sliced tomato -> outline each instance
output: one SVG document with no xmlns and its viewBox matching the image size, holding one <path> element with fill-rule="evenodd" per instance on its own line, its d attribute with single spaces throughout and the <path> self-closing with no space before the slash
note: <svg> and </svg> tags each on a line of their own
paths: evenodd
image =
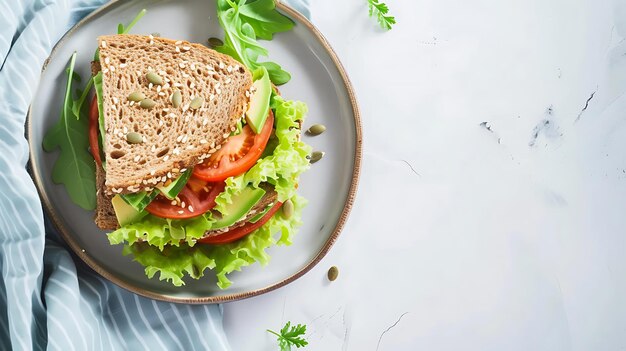
<svg viewBox="0 0 626 351">
<path fill-rule="evenodd" d="M 198 193 L 206 188 L 208 184 L 208 182 L 198 178 L 192 175 L 189 179 L 186 186 L 190 187 L 193 192 Z"/>
<path fill-rule="evenodd" d="M 240 227 L 235 228 L 225 233 L 213 236 L 202 238 L 197 241 L 204 244 L 224 244 L 232 242 L 242 238 L 254 231 L 258 229 L 262 226 L 279 210 L 282 205 L 282 202 L 277 202 L 260 220 L 255 223 L 251 223 L 249 222 L 244 225 Z"/>
<path fill-rule="evenodd" d="M 231 176 L 237 176 L 249 170 L 256 162 L 264 151 L 272 131 L 274 119 L 273 113 L 271 109 L 264 125 L 259 135 L 255 133 L 247 124 L 238 135 L 229 137 L 224 145 L 208 159 L 194 168 L 193 174 L 197 177 L 210 182 L 215 182 L 222 181 Z"/>
<path fill-rule="evenodd" d="M 210 183 L 197 179 L 191 178 L 178 195 L 180 201 L 173 205 L 173 200 L 167 199 L 164 195 L 159 195 L 145 208 L 148 212 L 158 217 L 174 219 L 182 219 L 195 217 L 203 214 L 211 209 L 216 205 L 215 200 L 218 195 L 225 190 L 225 182 L 214 183 Z"/>
<path fill-rule="evenodd" d="M 91 152 L 98 166 L 102 164 L 100 153 L 98 136 L 99 126 L 99 113 L 97 99 L 95 95 L 91 102 L 89 113 L 89 140 Z"/>
</svg>

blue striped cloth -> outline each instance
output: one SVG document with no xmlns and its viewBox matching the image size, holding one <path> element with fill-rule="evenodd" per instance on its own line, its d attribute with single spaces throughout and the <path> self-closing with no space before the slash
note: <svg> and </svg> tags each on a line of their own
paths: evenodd
<svg viewBox="0 0 626 351">
<path fill-rule="evenodd" d="M 202 306 L 180 305 L 155 301 L 134 295 L 106 281 L 81 263 L 75 261 L 63 242 L 56 237 L 53 229 L 45 221 L 37 191 L 25 168 L 28 158 L 28 146 L 24 136 L 24 123 L 30 102 L 36 89 L 42 65 L 56 41 L 81 18 L 103 4 L 107 0 L 0 0 L 0 170 L 0 333 L 0 350 L 149 350 L 230 350 L 223 330 L 221 305 Z M 307 0 L 290 0 L 294 6 L 308 17 Z"/>
</svg>

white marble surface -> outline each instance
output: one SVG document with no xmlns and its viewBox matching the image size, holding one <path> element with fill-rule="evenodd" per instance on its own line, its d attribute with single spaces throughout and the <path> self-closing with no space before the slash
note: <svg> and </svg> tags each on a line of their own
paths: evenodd
<svg viewBox="0 0 626 351">
<path fill-rule="evenodd" d="M 313 0 L 313 20 L 334 47 L 352 79 L 362 111 L 364 134 L 363 170 L 356 203 L 341 238 L 321 264 L 295 283 L 266 295 L 225 305 L 225 325 L 234 350 L 277 350 L 271 335 L 264 329 L 279 328 L 288 320 L 309 325 L 310 350 L 625 350 L 626 346 L 626 40 L 626 1 L 622 0 L 386 0 L 399 23 L 391 32 L 382 33 L 368 17 L 364 0 Z M 340 278 L 328 284 L 324 274 L 331 265 L 339 266 Z"/>
</svg>

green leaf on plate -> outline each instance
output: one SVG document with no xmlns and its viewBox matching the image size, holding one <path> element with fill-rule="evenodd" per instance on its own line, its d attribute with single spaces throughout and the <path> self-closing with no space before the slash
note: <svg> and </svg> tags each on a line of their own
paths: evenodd
<svg viewBox="0 0 626 351">
<path fill-rule="evenodd" d="M 275 4 L 274 0 L 258 0 L 256 1 L 249 2 L 240 7 L 239 11 L 243 22 L 248 23 L 252 26 L 258 38 L 267 40 L 271 40 L 275 33 L 288 31 L 292 29 L 295 23 L 289 18 L 275 10 Z"/>
<path fill-rule="evenodd" d="M 88 122 L 87 113 L 84 103 L 89 89 L 92 83 L 91 78 L 79 98 L 75 100 L 72 94 L 72 85 L 77 76 L 74 71 L 76 52 L 71 57 L 67 73 L 67 82 L 64 101 L 59 120 L 47 133 L 43 140 L 43 147 L 45 151 L 49 152 L 59 149 L 61 154 L 53 166 L 52 177 L 53 182 L 64 185 L 72 201 L 86 210 L 93 210 L 96 205 L 95 164 L 93 159 L 88 150 L 89 144 L 87 136 L 88 130 Z"/>
<path fill-rule="evenodd" d="M 218 0 L 217 9 L 219 21 L 225 32 L 224 45 L 217 47 L 216 50 L 233 57 L 253 71 L 262 65 L 267 69 L 274 84 L 280 85 L 289 81 L 291 76 L 277 64 L 272 62 L 258 62 L 259 56 L 268 56 L 268 51 L 258 43 L 257 38 L 271 40 L 275 33 L 287 31 L 293 28 L 294 22 L 276 10 L 274 0 Z"/>
</svg>

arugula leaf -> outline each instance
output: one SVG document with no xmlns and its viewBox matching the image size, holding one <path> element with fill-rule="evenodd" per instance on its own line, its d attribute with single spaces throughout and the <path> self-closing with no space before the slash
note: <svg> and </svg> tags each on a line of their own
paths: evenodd
<svg viewBox="0 0 626 351">
<path fill-rule="evenodd" d="M 87 83 L 86 87 L 82 90 L 78 89 L 76 91 L 76 96 L 80 96 L 78 100 L 72 101 L 72 112 L 75 116 L 79 116 L 81 111 L 80 111 L 83 105 L 89 94 L 92 85 L 94 81 L 92 76 Z M 74 76 L 78 78 L 78 74 L 74 74 Z"/>
<path fill-rule="evenodd" d="M 262 62 L 259 64 L 267 69 L 270 79 L 273 83 L 277 85 L 281 85 L 287 83 L 291 78 L 290 73 L 284 70 L 277 64 L 273 62 Z"/>
<path fill-rule="evenodd" d="M 232 56 L 253 71 L 262 65 L 267 69 L 274 84 L 280 85 L 289 81 L 291 77 L 289 73 L 285 71 L 277 64 L 273 62 L 258 62 L 259 56 L 268 56 L 268 51 L 257 42 L 257 37 L 263 39 L 270 40 L 275 33 L 287 31 L 293 28 L 294 22 L 276 10 L 274 0 L 217 0 L 217 12 L 220 23 L 225 32 L 224 45 L 214 48 L 220 52 Z"/>
<path fill-rule="evenodd" d="M 283 32 L 291 30 L 295 23 L 289 18 L 281 14 L 275 10 L 275 4 L 274 0 L 260 0 L 258 1 L 248 2 L 248 3 L 240 7 L 239 11 L 241 16 L 242 21 L 251 25 L 258 37 L 267 40 L 271 40 L 276 32 Z"/>
<path fill-rule="evenodd" d="M 118 34 L 127 34 L 138 21 L 145 15 L 147 11 L 146 9 L 142 9 L 130 23 L 125 27 L 120 23 L 118 26 Z"/>
<path fill-rule="evenodd" d="M 384 3 L 380 3 L 379 0 L 368 0 L 369 16 L 371 17 L 376 16 L 376 17 L 381 28 L 388 30 L 392 29 L 392 25 L 396 23 L 395 17 L 388 15 L 389 10 L 388 6 Z"/>
<path fill-rule="evenodd" d="M 104 118 L 103 94 L 102 81 L 103 77 L 102 75 L 102 71 L 99 71 L 93 78 L 93 79 L 97 101 L 99 115 L 98 122 L 101 147 L 105 142 L 104 138 L 106 134 Z M 103 148 L 99 149 L 103 151 Z"/>
<path fill-rule="evenodd" d="M 282 351 L 291 351 L 291 346 L 295 346 L 298 348 L 308 345 L 308 342 L 302 337 L 306 332 L 306 325 L 299 324 L 295 326 L 291 326 L 291 322 L 287 322 L 284 327 L 280 330 L 280 334 L 274 331 L 267 329 L 268 332 L 273 334 L 277 336 L 277 340 L 280 347 Z"/>
<path fill-rule="evenodd" d="M 50 152 L 60 148 L 60 155 L 54 165 L 52 173 L 52 179 L 54 183 L 64 185 L 72 201 L 86 210 L 94 210 L 96 205 L 95 164 L 92 157 L 88 151 L 89 142 L 86 136 L 88 132 L 88 120 L 86 116 L 87 112 L 84 103 L 92 82 L 91 78 L 77 100 L 74 100 L 72 93 L 72 83 L 79 77 L 74 72 L 76 53 L 72 53 L 67 73 L 67 82 L 64 102 L 59 121 L 48 131 L 43 140 L 43 147 L 46 152 Z"/>
</svg>

